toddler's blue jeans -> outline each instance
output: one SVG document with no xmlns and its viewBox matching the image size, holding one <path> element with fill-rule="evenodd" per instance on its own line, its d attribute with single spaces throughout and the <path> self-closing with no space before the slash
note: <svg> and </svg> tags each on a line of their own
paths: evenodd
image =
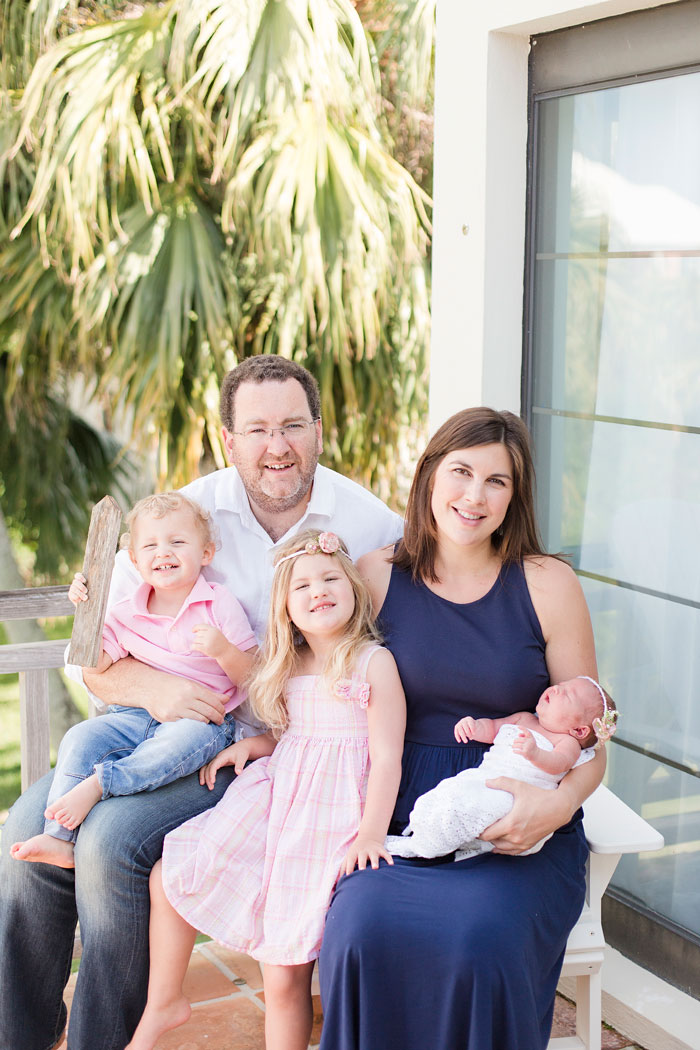
<svg viewBox="0 0 700 1050">
<path fill-rule="evenodd" d="M 53 782 L 48 798 L 49 805 L 93 773 L 97 773 L 102 790 L 102 799 L 152 790 L 197 771 L 235 739 L 235 721 L 232 712 L 226 715 L 221 726 L 186 718 L 159 724 L 145 709 L 113 705 L 105 715 L 78 723 L 66 733 L 59 748 Z M 70 831 L 53 820 L 46 820 L 44 831 L 54 837 L 75 842 L 79 829 Z"/>
</svg>

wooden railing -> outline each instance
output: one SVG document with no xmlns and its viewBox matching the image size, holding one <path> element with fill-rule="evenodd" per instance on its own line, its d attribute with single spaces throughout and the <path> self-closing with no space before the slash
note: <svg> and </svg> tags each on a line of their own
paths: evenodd
<svg viewBox="0 0 700 1050">
<path fill-rule="evenodd" d="M 0 673 L 19 673 L 20 711 L 21 783 L 22 791 L 50 770 L 49 718 L 49 670 L 63 667 L 65 649 L 70 639 L 5 645 L 0 647 Z M 72 615 L 74 610 L 67 597 L 68 589 L 65 585 L 14 591 L 0 591 L 0 622 L 16 620 Z"/>
</svg>

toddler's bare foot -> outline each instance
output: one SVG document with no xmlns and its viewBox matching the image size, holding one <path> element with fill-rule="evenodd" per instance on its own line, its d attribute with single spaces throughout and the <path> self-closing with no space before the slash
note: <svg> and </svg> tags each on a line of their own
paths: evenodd
<svg viewBox="0 0 700 1050">
<path fill-rule="evenodd" d="M 93 807 L 102 799 L 102 789 L 96 774 L 92 774 L 53 803 L 45 811 L 45 818 L 54 820 L 69 830 L 73 830 L 80 825 Z"/>
<path fill-rule="evenodd" d="M 10 854 L 14 859 L 51 864 L 55 866 L 66 868 L 75 868 L 73 843 L 43 833 L 22 842 L 15 842 L 10 849 Z"/>
<path fill-rule="evenodd" d="M 184 1024 L 190 1019 L 191 1009 L 189 1002 L 183 995 L 165 1005 L 156 1006 L 148 1003 L 131 1041 L 124 1050 L 152 1050 L 158 1040 L 165 1032 Z"/>
</svg>

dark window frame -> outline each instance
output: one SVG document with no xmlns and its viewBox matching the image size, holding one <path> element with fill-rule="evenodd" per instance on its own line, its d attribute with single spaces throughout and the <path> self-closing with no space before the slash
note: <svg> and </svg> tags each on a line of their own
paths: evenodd
<svg viewBox="0 0 700 1050">
<path fill-rule="evenodd" d="M 700 70 L 700 0 L 686 0 L 668 5 L 604 19 L 531 37 L 529 64 L 527 174 L 523 318 L 523 350 L 521 380 L 521 413 L 530 428 L 533 421 L 533 340 L 535 249 L 536 160 L 538 153 L 538 102 L 547 99 L 681 75 Z M 602 906 L 607 941 L 636 963 L 694 997 L 700 987 L 700 939 L 613 887 L 607 891 Z"/>
</svg>

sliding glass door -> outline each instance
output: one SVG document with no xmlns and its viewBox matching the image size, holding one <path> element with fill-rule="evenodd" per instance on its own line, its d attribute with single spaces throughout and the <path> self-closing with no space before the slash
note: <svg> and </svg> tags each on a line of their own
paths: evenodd
<svg viewBox="0 0 700 1050">
<path fill-rule="evenodd" d="M 540 520 L 548 548 L 567 554 L 581 579 L 593 617 L 601 678 L 622 711 L 617 741 L 609 747 L 609 785 L 662 832 L 667 846 L 657 855 L 624 858 L 613 881 L 616 897 L 691 946 L 700 943 L 700 71 L 689 66 L 622 80 L 533 92 L 531 115 L 532 172 L 527 302 L 526 405 L 536 450 Z"/>
</svg>

